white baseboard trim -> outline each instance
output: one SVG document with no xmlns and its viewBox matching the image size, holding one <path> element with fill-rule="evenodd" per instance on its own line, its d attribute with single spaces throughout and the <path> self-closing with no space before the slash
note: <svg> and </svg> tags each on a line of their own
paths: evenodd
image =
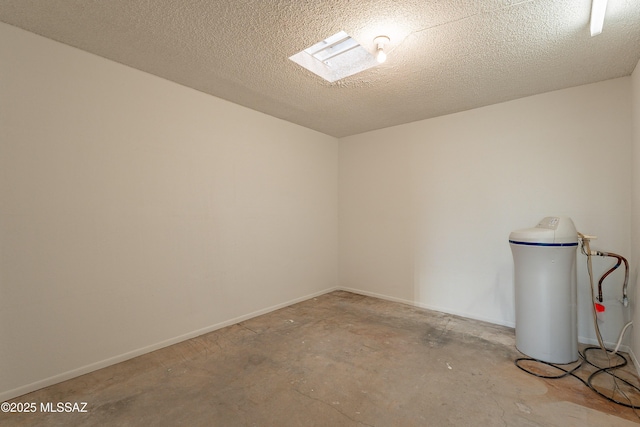
<svg viewBox="0 0 640 427">
<path fill-rule="evenodd" d="M 471 316 L 467 313 L 460 312 L 440 307 L 409 300 L 403 299 L 382 294 L 375 293 L 347 287 L 339 287 L 336 289 L 345 291 L 386 300 L 405 304 L 417 307 L 440 312 L 454 315 L 466 318 L 503 326 L 514 328 L 516 323 L 512 322 L 506 322 L 502 320 L 487 318 L 480 316 Z"/>
<path fill-rule="evenodd" d="M 237 317 L 203 328 L 188 333 L 154 344 L 147 346 L 93 363 L 68 371 L 6 391 L 0 392 L 0 402 L 4 402 L 19 396 L 98 370 L 174 344 L 202 335 L 264 314 L 340 289 L 336 287 L 328 289 L 304 296 L 300 297 Z"/>
<path fill-rule="evenodd" d="M 596 346 L 600 346 L 596 338 L 589 338 L 580 336 L 577 341 L 581 344 L 584 344 Z M 627 345 L 621 344 L 619 348 L 620 352 L 631 354 L 631 348 Z M 612 342 L 604 341 L 605 347 L 610 350 L 613 350 L 617 344 L 617 342 Z"/>
<path fill-rule="evenodd" d="M 633 350 L 629 350 L 628 353 L 634 365 L 636 372 L 636 373 L 640 378 L 640 364 Z"/>
<path fill-rule="evenodd" d="M 409 300 L 347 287 L 338 286 L 297 298 L 240 316 L 203 328 L 185 334 L 148 346 L 90 364 L 22 386 L 9 390 L 0 393 L 0 403 L 39 389 L 53 385 L 142 355 L 232 325 L 315 297 L 339 290 L 404 304 L 490 323 L 513 328 L 515 324 L 494 319 L 470 316 L 466 313 L 458 312 L 431 305 Z M 629 354 L 639 375 L 640 375 L 640 364 L 636 356 L 627 345 L 621 345 L 619 350 Z M 579 342 L 585 344 L 598 345 L 597 340 L 579 336 Z M 613 349 L 617 343 L 604 343 L 608 347 Z"/>
</svg>

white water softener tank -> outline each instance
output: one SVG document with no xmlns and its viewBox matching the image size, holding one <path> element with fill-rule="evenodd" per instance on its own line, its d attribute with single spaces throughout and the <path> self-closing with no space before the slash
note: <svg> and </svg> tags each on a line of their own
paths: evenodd
<svg viewBox="0 0 640 427">
<path fill-rule="evenodd" d="M 509 239 L 514 261 L 514 268 L 516 327 L 516 346 L 519 351 L 532 358 L 552 363 L 564 364 L 578 360 L 577 321 L 576 257 L 578 242 L 577 232 L 572 220 L 565 216 L 554 216 L 544 218 L 533 228 L 514 231 L 510 234 Z"/>
</svg>

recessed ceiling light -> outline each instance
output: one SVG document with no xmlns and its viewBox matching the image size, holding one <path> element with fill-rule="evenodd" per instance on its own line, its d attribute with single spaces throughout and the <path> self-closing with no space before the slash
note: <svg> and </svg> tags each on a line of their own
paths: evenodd
<svg viewBox="0 0 640 427">
<path fill-rule="evenodd" d="M 319 76 L 330 82 L 336 81 L 368 69 L 378 64 L 373 55 L 356 41 L 343 31 L 341 31 L 288 58 Z"/>
</svg>

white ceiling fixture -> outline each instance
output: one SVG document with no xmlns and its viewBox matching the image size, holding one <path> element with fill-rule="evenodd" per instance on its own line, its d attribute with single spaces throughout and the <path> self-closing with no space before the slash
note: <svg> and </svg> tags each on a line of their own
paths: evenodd
<svg viewBox="0 0 640 427">
<path fill-rule="evenodd" d="M 328 81 L 333 82 L 363 71 L 377 65 L 377 63 L 373 55 L 352 38 L 345 31 L 341 31 L 290 57 L 289 59 Z"/>
<path fill-rule="evenodd" d="M 374 43 L 376 46 L 376 53 L 375 57 L 378 63 L 382 63 L 386 61 L 387 55 L 384 50 L 384 46 L 390 42 L 390 38 L 386 36 L 379 36 L 374 39 Z"/>
<path fill-rule="evenodd" d="M 592 37 L 598 35 L 602 32 L 606 9 L 607 7 L 607 0 L 593 0 L 592 3 L 591 13 L 590 30 Z"/>
</svg>

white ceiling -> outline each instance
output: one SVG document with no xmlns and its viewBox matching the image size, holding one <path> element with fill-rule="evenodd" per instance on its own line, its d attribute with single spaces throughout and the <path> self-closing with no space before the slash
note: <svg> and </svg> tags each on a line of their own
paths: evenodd
<svg viewBox="0 0 640 427">
<path fill-rule="evenodd" d="M 340 137 L 460 111 L 549 91 L 630 75 L 640 57 L 640 0 L 609 0 L 603 33 L 593 38 L 589 35 L 590 0 L 289 0 L 0 0 L 0 20 L 55 40 L 233 102 L 333 136 Z M 327 82 L 287 58 L 342 29 L 373 52 L 373 37 L 383 34 L 392 38 L 386 63 L 334 83 Z"/>
</svg>

